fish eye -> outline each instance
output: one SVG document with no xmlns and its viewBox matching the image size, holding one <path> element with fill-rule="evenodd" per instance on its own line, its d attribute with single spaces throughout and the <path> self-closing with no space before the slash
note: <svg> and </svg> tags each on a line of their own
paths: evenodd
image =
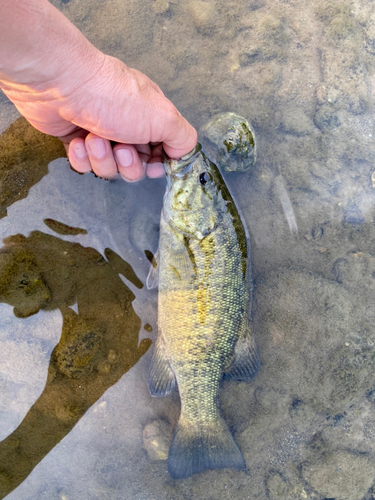
<svg viewBox="0 0 375 500">
<path fill-rule="evenodd" d="M 199 182 L 202 186 L 206 186 L 205 185 L 213 180 L 212 176 L 209 172 L 203 171 L 205 172 L 200 173 L 198 177 Z"/>
</svg>

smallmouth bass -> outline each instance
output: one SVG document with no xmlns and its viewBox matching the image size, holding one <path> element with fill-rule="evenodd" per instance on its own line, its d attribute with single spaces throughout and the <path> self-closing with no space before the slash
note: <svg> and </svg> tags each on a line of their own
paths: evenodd
<svg viewBox="0 0 375 500">
<path fill-rule="evenodd" d="M 259 354 L 248 321 L 251 296 L 251 277 L 248 238 L 237 209 L 218 168 L 207 158 L 198 143 L 194 150 L 180 160 L 166 160 L 167 188 L 165 193 L 160 225 L 160 236 L 156 267 L 151 267 L 147 282 L 148 289 L 158 285 L 158 335 L 151 364 L 148 383 L 151 395 L 159 397 L 167 395 L 177 386 L 181 401 L 181 415 L 175 430 L 168 458 L 168 472 L 173 479 L 186 478 L 207 468 L 245 468 L 245 461 L 218 409 L 219 387 L 222 379 L 249 380 L 257 374 L 260 364 Z"/>
</svg>

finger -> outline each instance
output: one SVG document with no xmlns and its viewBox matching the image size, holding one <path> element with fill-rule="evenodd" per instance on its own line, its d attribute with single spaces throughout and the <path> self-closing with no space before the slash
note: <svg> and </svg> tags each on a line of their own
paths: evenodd
<svg viewBox="0 0 375 500">
<path fill-rule="evenodd" d="M 68 155 L 69 160 L 73 169 L 80 173 L 84 173 L 91 172 L 92 168 L 90 162 L 85 144 L 85 140 L 81 138 L 76 138 L 71 141 L 69 145 L 65 145 Z"/>
<path fill-rule="evenodd" d="M 114 154 L 117 164 L 118 171 L 123 179 L 129 182 L 135 182 L 140 180 L 144 178 L 146 173 L 146 163 L 142 161 L 135 147 L 131 145 L 125 144 L 116 144 L 113 149 Z"/>
<path fill-rule="evenodd" d="M 147 176 L 150 178 L 155 178 L 164 177 L 165 173 L 164 164 L 161 162 L 156 161 L 154 162 L 151 161 L 147 166 Z"/>
<path fill-rule="evenodd" d="M 164 158 L 163 149 L 163 145 L 161 144 L 159 144 L 152 148 L 152 150 L 151 154 L 152 158 L 156 158 L 159 160 L 157 161 L 163 162 Z"/>
<path fill-rule="evenodd" d="M 155 143 L 155 145 L 152 149 L 151 154 L 152 156 L 148 163 L 147 168 L 147 176 L 150 178 L 157 178 L 165 176 L 164 161 L 164 156 L 162 143 Z"/>
<path fill-rule="evenodd" d="M 117 165 L 111 147 L 110 141 L 91 133 L 85 138 L 85 143 L 89 159 L 92 169 L 99 177 L 106 178 L 113 178 L 117 173 Z"/>
<path fill-rule="evenodd" d="M 151 148 L 149 144 L 134 144 L 134 146 L 137 151 L 139 156 L 144 163 L 147 163 L 150 159 L 152 155 L 152 153 Z"/>
<path fill-rule="evenodd" d="M 182 121 L 179 122 L 175 130 L 175 135 L 171 140 L 166 140 L 163 144 L 163 148 L 166 154 L 171 158 L 180 158 L 188 153 L 193 150 L 196 145 L 197 141 L 197 133 L 195 129 L 181 116 Z"/>
</svg>

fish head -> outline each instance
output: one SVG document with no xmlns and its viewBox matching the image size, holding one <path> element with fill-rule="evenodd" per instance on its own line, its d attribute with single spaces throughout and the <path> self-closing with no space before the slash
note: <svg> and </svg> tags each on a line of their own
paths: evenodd
<svg viewBox="0 0 375 500">
<path fill-rule="evenodd" d="M 193 151 L 179 160 L 166 159 L 164 163 L 168 182 L 163 207 L 164 216 L 173 229 L 190 238 L 202 239 L 216 229 L 220 223 L 226 210 L 226 203 L 221 192 L 224 182 L 218 169 L 202 152 L 201 145 L 197 144 Z"/>
</svg>

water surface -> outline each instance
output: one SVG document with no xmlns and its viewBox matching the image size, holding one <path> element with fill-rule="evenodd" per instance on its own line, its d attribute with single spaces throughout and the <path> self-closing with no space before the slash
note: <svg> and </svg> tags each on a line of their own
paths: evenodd
<svg viewBox="0 0 375 500">
<path fill-rule="evenodd" d="M 147 387 L 147 373 L 157 326 L 157 293 L 141 288 L 150 267 L 144 251 L 156 251 L 164 182 L 147 180 L 137 185 L 104 181 L 92 175 L 80 176 L 71 171 L 57 142 L 31 130 L 4 97 L 0 99 L 1 120 L 0 181 L 0 236 L 5 238 L 1 254 L 0 355 L 0 490 L 11 499 L 130 499 L 134 500 L 299 499 L 370 500 L 374 495 L 375 380 L 374 283 L 375 271 L 375 211 L 373 90 L 375 55 L 375 2 L 343 1 L 188 1 L 56 0 L 52 1 L 97 47 L 150 76 L 197 129 L 217 112 L 235 111 L 251 121 L 257 138 L 258 160 L 251 172 L 226 174 L 228 183 L 250 231 L 254 282 L 253 326 L 263 362 L 258 378 L 250 383 L 225 382 L 221 394 L 222 411 L 247 462 L 247 471 L 208 471 L 183 481 L 173 481 L 167 476 L 165 460 L 155 460 L 145 448 L 145 429 L 169 435 L 179 415 L 178 394 L 159 400 L 150 397 Z"/>
</svg>

